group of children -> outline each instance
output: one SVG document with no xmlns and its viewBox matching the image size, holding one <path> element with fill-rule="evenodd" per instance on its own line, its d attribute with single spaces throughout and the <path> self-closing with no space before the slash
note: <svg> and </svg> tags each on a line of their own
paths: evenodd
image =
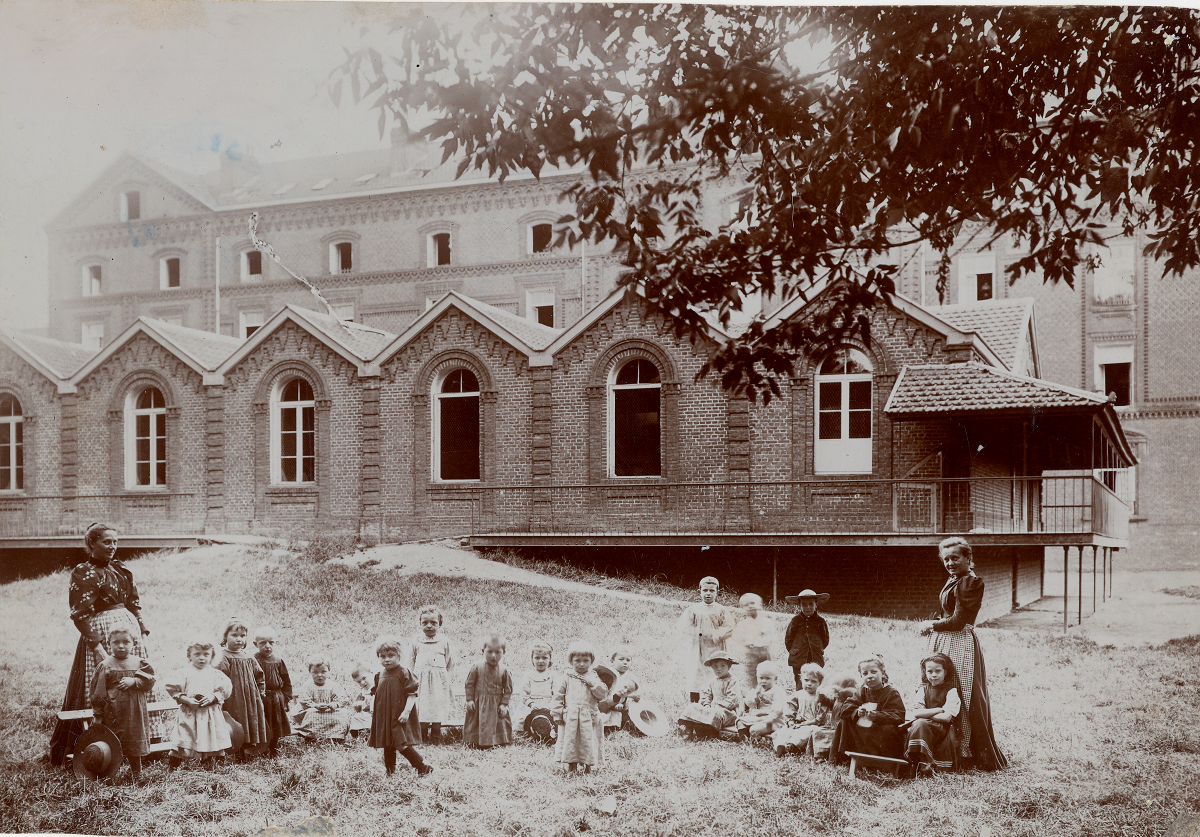
<svg viewBox="0 0 1200 837">
<path fill-rule="evenodd" d="M 932 776 L 936 769 L 957 769 L 962 706 L 958 678 L 950 657 L 938 652 L 921 661 L 921 684 L 907 713 L 902 696 L 889 683 L 884 663 L 877 654 L 858 662 L 861 686 L 854 677 L 842 677 L 824 688 L 824 652 L 829 642 L 828 626 L 816 609 L 830 597 L 808 589 L 785 600 L 801 607 L 785 631 L 785 645 L 797 688 L 790 694 L 781 681 L 781 668 L 768 657 L 759 597 L 747 593 L 734 611 L 715 603 L 720 583 L 708 576 L 699 583 L 700 603 L 690 606 L 679 619 L 690 703 L 679 717 L 680 731 L 689 738 L 706 737 L 768 739 L 778 757 L 792 752 L 844 763 L 853 752 L 907 762 L 913 776 Z M 740 663 L 746 683 L 734 678 L 731 671 Z M 741 659 L 726 650 L 728 643 Z"/>
<path fill-rule="evenodd" d="M 349 744 L 366 733 L 368 746 L 382 749 L 386 773 L 394 774 L 399 753 L 422 776 L 432 771 L 416 747 L 442 740 L 443 726 L 461 724 L 466 745 L 485 749 L 512 744 L 514 728 L 555 744 L 555 758 L 569 773 L 603 766 L 605 730 L 626 723 L 629 703 L 640 700 L 629 648 L 616 648 L 608 665 L 598 666 L 592 645 L 576 640 L 567 648 L 567 671 L 558 677 L 551 671 L 553 648 L 544 641 L 531 646 L 531 671 L 517 684 L 503 661 L 507 643 L 499 634 L 488 635 L 465 678 L 465 707 L 459 708 L 450 684 L 455 657 L 435 605 L 419 610 L 420 632 L 408 642 L 384 636 L 375 643 L 380 673 L 361 663 L 350 671 L 358 690 L 351 695 L 329 682 L 331 663 L 320 655 L 307 660 L 310 682 L 295 694 L 286 664 L 276 655 L 277 635 L 269 626 L 251 631 L 240 618 L 227 622 L 218 648 L 200 639 L 187 646 L 188 665 L 166 678 L 165 691 L 179 704 L 169 760 L 172 769 L 191 756 L 208 762 L 230 750 L 239 760 L 260 752 L 276 757 L 280 739 L 291 734 Z M 718 580 L 707 576 L 699 585 L 700 602 L 687 608 L 680 618 L 689 703 L 678 721 L 686 736 L 768 739 L 776 754 L 798 753 L 839 760 L 849 751 L 906 758 L 920 776 L 956 765 L 955 737 L 961 706 L 953 663 L 940 653 L 922 662 L 922 688 L 906 721 L 904 702 L 888 681 L 882 660 L 873 656 L 858 664 L 863 683 L 846 677 L 823 689 L 828 627 L 816 608 L 829 597 L 810 590 L 786 599 L 801 606 L 784 634 L 796 687 L 793 693 L 782 683 L 780 666 L 769 658 L 768 620 L 760 615 L 762 599 L 749 593 L 735 610 L 717 604 Z M 112 655 L 98 667 L 92 690 L 92 705 L 121 742 L 135 780 L 149 743 L 147 698 L 156 676 L 147 662 L 131 656 L 132 638 L 119 629 L 109 636 Z M 745 681 L 733 679 L 732 667 L 741 664 Z"/>
</svg>

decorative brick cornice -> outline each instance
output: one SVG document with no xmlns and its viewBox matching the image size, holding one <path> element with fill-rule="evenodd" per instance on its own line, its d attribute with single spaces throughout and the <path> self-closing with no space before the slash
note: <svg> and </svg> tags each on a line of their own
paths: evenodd
<svg viewBox="0 0 1200 837">
<path fill-rule="evenodd" d="M 1127 421 L 1162 419 L 1193 418 L 1200 417 L 1200 407 L 1181 407 L 1179 408 L 1165 408 L 1154 410 L 1141 409 L 1127 412 L 1123 411 L 1118 414 L 1122 422 Z"/>
</svg>

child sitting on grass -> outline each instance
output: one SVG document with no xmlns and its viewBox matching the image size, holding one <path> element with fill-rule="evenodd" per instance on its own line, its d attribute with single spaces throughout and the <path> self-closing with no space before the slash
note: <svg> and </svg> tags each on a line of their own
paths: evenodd
<svg viewBox="0 0 1200 837">
<path fill-rule="evenodd" d="M 274 651 L 277 640 L 276 632 L 272 627 L 262 626 L 254 632 L 254 644 L 258 650 L 254 657 L 263 672 L 266 691 L 263 699 L 267 728 L 267 741 L 270 758 L 277 758 L 279 738 L 292 734 L 288 713 L 293 694 L 289 672 L 283 660 L 275 655 Z"/>
<path fill-rule="evenodd" d="M 800 676 L 802 688 L 794 693 L 787 703 L 786 726 L 774 733 L 772 743 L 777 756 L 782 756 L 789 752 L 804 754 L 808 750 L 814 732 L 823 724 L 827 724 L 832 703 L 831 698 L 818 692 L 824 676 L 821 667 L 809 662 L 802 667 Z"/>
<path fill-rule="evenodd" d="M 249 629 L 244 622 L 234 616 L 227 624 L 222 637 L 222 652 L 214 666 L 228 677 L 232 685 L 232 690 L 224 708 L 243 728 L 245 740 L 242 750 L 233 754 L 239 761 L 269 742 L 263 699 L 265 692 L 265 676 L 256 659 L 244 651 L 248 643 Z"/>
<path fill-rule="evenodd" d="M 559 729 L 556 747 L 556 761 L 565 765 L 568 773 L 575 773 L 579 764 L 583 764 L 585 774 L 604 765 L 604 752 L 603 722 L 598 706 L 608 693 L 608 689 L 595 671 L 591 668 L 595 660 L 595 651 L 589 642 L 577 641 L 570 644 L 567 654 L 570 670 L 557 684 L 555 697 L 554 720 Z"/>
<path fill-rule="evenodd" d="M 450 642 L 441 632 L 443 617 L 439 609 L 433 605 L 422 606 L 418 614 L 421 631 L 412 638 L 407 665 L 419 681 L 418 712 L 421 719 L 423 738 L 426 742 L 442 741 L 442 724 L 448 724 L 456 720 L 457 713 L 451 688 L 450 673 L 453 668 L 453 654 Z"/>
<path fill-rule="evenodd" d="M 886 668 L 878 655 L 860 660 L 859 671 L 864 683 L 841 707 L 834 736 L 834 760 L 838 764 L 849 760 L 847 753 L 855 752 L 898 759 L 903 757 L 905 738 L 899 727 L 905 716 L 905 708 L 899 692 L 888 684 Z"/>
<path fill-rule="evenodd" d="M 552 645 L 543 641 L 537 641 L 532 645 L 531 656 L 532 670 L 526 673 L 520 682 L 520 687 L 515 691 L 516 702 L 509 707 L 513 710 L 513 727 L 531 734 L 530 730 L 525 729 L 526 721 L 532 711 L 537 710 L 551 711 L 553 707 L 556 676 L 551 670 L 552 662 Z"/>
<path fill-rule="evenodd" d="M 148 695 L 155 681 L 154 671 L 147 661 L 130 653 L 134 647 L 134 640 L 128 628 L 118 627 L 110 631 L 108 636 L 111 655 L 97 665 L 91 688 L 91 703 L 98 723 L 102 723 L 120 740 L 122 753 L 129 762 L 132 782 L 140 782 L 142 758 L 149 754 L 149 730 Z"/>
<path fill-rule="evenodd" d="M 961 721 L 961 700 L 957 675 L 952 659 L 939 651 L 921 661 L 922 685 L 917 691 L 915 703 L 909 714 L 912 720 L 907 732 L 905 757 L 913 767 L 914 776 L 932 777 L 936 769 L 957 770 L 959 765 L 957 734 Z"/>
<path fill-rule="evenodd" d="M 306 741 L 331 740 L 344 744 L 348 725 L 348 718 L 343 709 L 348 703 L 328 680 L 331 666 L 327 658 L 316 654 L 307 661 L 307 667 L 311 680 L 300 692 L 298 699 L 300 709 L 296 716 L 296 730 Z"/>
<path fill-rule="evenodd" d="M 372 709 L 373 703 L 370 668 L 362 662 L 356 664 L 351 673 L 352 678 L 359 689 L 350 704 L 352 712 L 349 719 L 348 730 L 352 739 L 357 739 L 364 730 L 369 734 L 372 723 Z"/>
<path fill-rule="evenodd" d="M 632 650 L 627 647 L 620 647 L 611 654 L 610 662 L 617 675 L 617 679 L 610 688 L 608 697 L 600 702 L 599 709 L 605 718 L 604 723 L 605 729 L 619 729 L 628 723 L 628 701 L 638 702 L 639 697 L 636 693 L 639 687 L 630 670 L 632 663 Z"/>
<path fill-rule="evenodd" d="M 491 634 L 484 641 L 482 649 L 483 659 L 474 664 L 468 673 L 465 685 L 466 711 L 463 730 L 463 741 L 469 746 L 480 748 L 511 745 L 512 741 L 512 726 L 509 710 L 513 689 L 512 675 L 502 661 L 507 644 L 501 635 Z"/>
<path fill-rule="evenodd" d="M 382 748 L 386 775 L 395 775 L 397 753 L 404 756 L 420 776 L 432 772 L 433 768 L 424 762 L 414 745 L 421 740 L 417 703 L 418 683 L 415 677 L 402 663 L 402 642 L 392 637 L 381 637 L 376 644 L 376 652 L 384 672 L 375 675 L 374 703 L 369 747 Z"/>
<path fill-rule="evenodd" d="M 198 639 L 187 646 L 189 665 L 173 673 L 164 684 L 165 691 L 180 705 L 172 738 L 173 749 L 169 757 L 169 768 L 174 769 L 186 758 L 199 755 L 203 764 L 207 764 L 231 746 L 230 729 L 223 716 L 222 705 L 229 697 L 233 686 L 225 674 L 210 665 L 214 654 L 213 643 Z"/>
<path fill-rule="evenodd" d="M 777 729 L 782 726 L 784 715 L 788 705 L 788 697 L 783 685 L 779 681 L 779 668 L 774 662 L 767 660 L 757 664 L 757 687 L 746 703 L 746 711 L 738 720 L 738 729 L 740 733 L 753 739 L 771 735 Z"/>
<path fill-rule="evenodd" d="M 700 695 L 699 705 L 691 704 L 686 707 L 679 721 L 681 731 L 691 739 L 716 735 L 731 739 L 736 737 L 736 719 L 741 712 L 744 703 L 739 682 L 729 673 L 736 661 L 723 651 L 714 651 L 705 663 L 712 671 L 712 676 Z"/>
<path fill-rule="evenodd" d="M 812 752 L 815 759 L 828 759 L 832 750 L 834 735 L 838 718 L 845 702 L 855 695 L 858 684 L 857 679 L 851 676 L 844 676 L 834 680 L 829 687 L 821 689 L 818 694 L 818 701 L 821 706 L 827 707 L 828 711 L 811 735 Z"/>
</svg>

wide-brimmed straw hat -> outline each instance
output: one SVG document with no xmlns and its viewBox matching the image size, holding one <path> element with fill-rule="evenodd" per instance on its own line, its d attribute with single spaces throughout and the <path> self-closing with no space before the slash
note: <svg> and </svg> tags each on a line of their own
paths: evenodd
<svg viewBox="0 0 1200 837">
<path fill-rule="evenodd" d="M 88 779 L 111 778 L 115 777 L 123 761 L 123 754 L 120 742 L 116 735 L 104 725 L 98 723 L 93 725 L 77 739 L 73 757 L 73 770 L 77 776 Z"/>
<path fill-rule="evenodd" d="M 664 737 L 670 730 L 670 725 L 665 714 L 657 705 L 650 701 L 643 700 L 627 704 L 630 722 L 637 731 L 646 737 Z"/>
<path fill-rule="evenodd" d="M 549 742 L 553 740 L 553 723 L 552 714 L 548 709 L 533 709 L 524 721 L 524 732 L 531 737 L 544 742 Z"/>
<path fill-rule="evenodd" d="M 806 588 L 798 594 L 794 596 L 785 596 L 785 602 L 792 604 L 800 604 L 803 600 L 810 599 L 815 601 L 819 604 L 824 604 L 831 598 L 831 594 L 825 593 L 817 593 L 810 588 Z"/>
<path fill-rule="evenodd" d="M 710 654 L 704 663 L 706 666 L 710 666 L 717 661 L 724 661 L 732 665 L 738 664 L 739 661 L 734 658 L 724 651 L 718 650 Z"/>
<path fill-rule="evenodd" d="M 594 670 L 606 687 L 611 689 L 618 678 L 616 671 L 604 664 L 599 664 L 594 666 Z"/>
</svg>

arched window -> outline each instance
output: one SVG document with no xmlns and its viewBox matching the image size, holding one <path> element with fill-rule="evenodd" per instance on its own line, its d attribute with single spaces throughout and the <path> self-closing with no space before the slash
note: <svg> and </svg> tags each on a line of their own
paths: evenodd
<svg viewBox="0 0 1200 837">
<path fill-rule="evenodd" d="M 816 397 L 817 423 L 814 459 L 814 473 L 870 473 L 872 469 L 872 365 L 864 353 L 851 347 L 839 347 L 821 363 L 816 380 Z"/>
<path fill-rule="evenodd" d="M 276 390 L 277 396 L 274 406 L 275 430 L 273 482 L 280 484 L 315 483 L 315 431 L 315 400 L 312 386 L 304 378 L 294 377 L 287 380 Z"/>
<path fill-rule="evenodd" d="M 167 449 L 166 438 L 166 415 L 165 400 L 161 391 L 153 386 L 147 386 L 130 392 L 126 399 L 125 452 L 126 488 L 152 487 L 159 488 L 166 486 Z"/>
<path fill-rule="evenodd" d="M 617 477 L 661 476 L 661 437 L 660 426 L 661 404 L 661 381 L 659 369 L 650 360 L 639 358 L 624 363 L 617 372 L 610 387 L 610 473 Z"/>
<path fill-rule="evenodd" d="M 480 479 L 480 397 L 478 379 L 469 369 L 457 368 L 448 373 L 442 380 L 434 399 L 434 430 L 433 451 L 435 480 L 444 481 Z"/>
<path fill-rule="evenodd" d="M 23 419 L 21 405 L 15 397 L 7 393 L 0 393 L 0 491 L 12 491 L 23 490 Z"/>
</svg>

